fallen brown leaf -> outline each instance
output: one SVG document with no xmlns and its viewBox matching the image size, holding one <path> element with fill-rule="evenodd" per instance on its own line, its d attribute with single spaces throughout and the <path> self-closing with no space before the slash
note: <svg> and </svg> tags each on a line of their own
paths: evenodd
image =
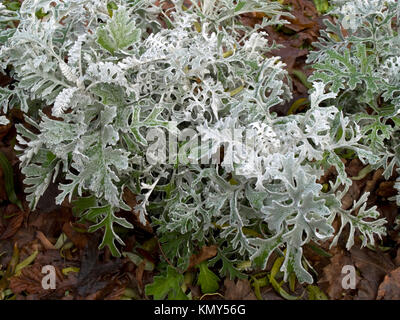
<svg viewBox="0 0 400 320">
<path fill-rule="evenodd" d="M 77 291 L 80 297 L 87 297 L 87 296 L 104 289 L 108 283 L 105 279 L 120 273 L 123 266 L 122 259 L 114 259 L 105 263 L 99 261 L 99 251 L 96 245 L 97 242 L 89 242 L 87 246 L 82 251 L 80 271 L 78 277 Z"/>
<path fill-rule="evenodd" d="M 249 281 L 244 279 L 240 279 L 236 282 L 227 278 L 224 282 L 225 287 L 225 291 L 224 296 L 226 300 L 257 300 L 257 299 L 254 293 L 251 288 Z"/>
<path fill-rule="evenodd" d="M 204 246 L 201 248 L 199 253 L 191 256 L 190 259 L 188 270 L 192 269 L 192 268 L 200 263 L 209 259 L 217 255 L 218 251 L 218 247 L 216 245 L 212 245 L 210 246 Z"/>
<path fill-rule="evenodd" d="M 138 266 L 136 269 L 135 276 L 138 286 L 140 293 L 142 293 L 144 289 L 143 278 L 146 264 L 146 260 L 144 259 Z"/>
<path fill-rule="evenodd" d="M 379 251 L 373 251 L 366 248 L 361 249 L 357 247 L 353 247 L 350 252 L 351 254 L 351 258 L 357 268 L 360 272 L 363 279 L 362 279 L 357 287 L 358 291 L 354 299 L 361 300 L 372 300 L 376 299 L 378 288 L 386 274 L 395 268 L 395 267 L 389 256 Z"/>
<path fill-rule="evenodd" d="M 378 210 L 381 215 L 381 217 L 385 218 L 387 222 L 386 227 L 387 225 L 388 230 L 392 229 L 395 225 L 394 223 L 398 215 L 399 210 L 398 212 L 399 207 L 393 202 L 389 202 L 388 204 L 382 205 L 378 207 Z"/>
<path fill-rule="evenodd" d="M 400 268 L 397 268 L 385 276 L 384 280 L 380 285 L 378 289 L 377 301 L 378 300 L 400 300 Z"/>
<path fill-rule="evenodd" d="M 16 215 L 11 218 L 10 217 L 10 221 L 6 228 L 6 229 L 2 235 L 1 234 L 0 240 L 3 240 L 11 237 L 15 234 L 16 234 L 18 230 L 19 230 L 23 222 L 24 218 L 24 212 L 20 211 L 16 214 Z"/>
<path fill-rule="evenodd" d="M 383 172 L 385 171 L 381 168 L 375 171 L 374 172 L 371 179 L 366 182 L 366 185 L 364 189 L 364 192 L 368 192 L 370 193 L 374 191 L 378 182 L 384 179 L 383 176 Z"/>
<path fill-rule="evenodd" d="M 376 192 L 379 196 L 387 198 L 390 197 L 397 195 L 397 191 L 394 187 L 395 182 L 393 181 L 384 181 L 382 182 L 381 182 Z"/>
<path fill-rule="evenodd" d="M 364 183 L 360 181 L 353 181 L 353 182 L 348 191 L 344 196 L 342 199 L 342 209 L 346 210 L 352 207 L 353 203 L 359 199 L 361 192 L 361 185 Z"/>
<path fill-rule="evenodd" d="M 117 281 L 112 280 L 102 289 L 96 292 L 92 293 L 86 297 L 83 298 L 86 300 L 120 300 L 125 291 L 126 285 L 122 284 Z"/>
<path fill-rule="evenodd" d="M 260 293 L 261 291 L 261 295 L 264 300 L 284 300 L 273 288 L 269 286 L 264 286 L 266 287 L 261 288 Z"/>
<path fill-rule="evenodd" d="M 0 140 L 1 140 L 9 133 L 11 128 L 12 128 L 12 124 L 10 123 L 6 124 L 8 125 L 0 125 Z"/>
<path fill-rule="evenodd" d="M 397 249 L 396 257 L 394 261 L 394 262 L 396 265 L 396 266 L 400 267 L 400 248 Z"/>
<path fill-rule="evenodd" d="M 10 288 L 14 294 L 19 294 L 23 292 L 30 294 L 38 294 L 39 298 L 44 297 L 51 293 L 55 291 L 58 291 L 65 286 L 59 285 L 65 280 L 63 275 L 59 269 L 55 266 L 56 276 L 56 289 L 44 289 L 42 286 L 42 280 L 45 275 L 41 273 L 42 265 L 36 263 L 22 269 L 20 276 L 14 276 L 10 278 Z"/>
<path fill-rule="evenodd" d="M 325 291 L 331 299 L 340 299 L 349 292 L 342 287 L 342 281 L 343 277 L 342 270 L 343 266 L 348 265 L 353 265 L 351 258 L 342 250 L 336 250 L 338 251 L 330 260 L 331 263 L 324 268 L 323 269 L 323 276 L 318 282 L 326 287 Z"/>
<path fill-rule="evenodd" d="M 67 222 L 63 224 L 62 230 L 68 238 L 77 248 L 82 249 L 87 245 L 88 239 L 87 235 L 86 235 L 75 230 L 72 226 L 70 222 Z"/>
<path fill-rule="evenodd" d="M 43 246 L 46 250 L 55 250 L 56 248 L 54 246 L 41 231 L 36 231 L 36 237 L 39 239 Z"/>
</svg>

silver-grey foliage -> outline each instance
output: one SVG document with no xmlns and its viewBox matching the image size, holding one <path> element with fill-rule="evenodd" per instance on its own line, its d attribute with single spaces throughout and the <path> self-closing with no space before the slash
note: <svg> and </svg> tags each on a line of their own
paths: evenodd
<svg viewBox="0 0 400 320">
<path fill-rule="evenodd" d="M 28 199 L 34 208 L 52 180 L 63 176 L 57 203 L 81 197 L 77 202 L 82 219 L 94 222 L 91 231 L 104 228 L 103 246 L 108 245 L 114 255 L 120 255 L 115 242 L 123 243 L 114 230 L 114 223 L 129 228 L 131 224 L 114 214 L 122 209 L 131 210 L 121 197 L 127 187 L 137 195 L 137 210 L 143 223 L 148 217 L 156 225 L 166 255 L 181 268 L 187 267 L 192 250 L 204 244 L 218 244 L 223 274 L 238 275 L 234 262 L 250 259 L 256 267 L 264 267 L 274 249 L 286 255 L 282 269 L 286 278 L 293 271 L 301 282 L 313 282 L 302 254 L 304 243 L 334 238 L 333 219 L 339 215 L 343 226 L 350 225 L 348 248 L 352 246 L 356 229 L 362 232 L 364 244 L 374 243 L 374 235 L 381 236 L 386 231 L 375 207 L 366 210 L 366 194 L 349 211 L 341 208 L 341 199 L 351 183 L 335 150 L 342 149 L 352 150 L 365 162 L 377 162 L 375 153 L 363 143 L 364 135 L 359 123 L 325 101 L 336 97 L 337 90 L 327 94 L 323 83 L 316 80 L 311 97 L 311 106 L 307 113 L 278 118 L 270 109 L 291 97 L 290 80 L 279 57 L 266 58 L 265 52 L 275 47 L 261 30 L 264 26 L 287 23 L 276 1 L 259 1 L 201 0 L 187 7 L 184 1 L 173 0 L 165 12 L 151 1 L 129 0 L 114 1 L 118 8 L 110 9 L 105 0 L 25 0 L 21 6 L 19 26 L 0 49 L 0 62 L 3 69 L 10 65 L 17 85 L 1 92 L 2 105 L 17 106 L 27 112 L 33 100 L 40 99 L 43 105 L 52 105 L 52 116 L 39 110 L 38 115 L 26 119 L 30 128 L 18 125 L 18 140 L 22 170 L 26 177 Z M 168 142 L 192 129 L 191 141 L 180 140 L 176 151 L 187 156 L 187 163 L 178 157 L 172 162 L 153 154 L 155 143 L 154 130 Z M 263 22 L 254 28 L 243 26 L 238 18 L 241 14 L 256 11 L 266 13 Z M 326 192 L 317 181 L 332 164 L 339 174 Z M 40 10 L 48 14 L 39 19 L 35 13 Z M 219 163 L 211 164 L 224 151 Z M 202 142 L 197 148 L 193 141 Z"/>
<path fill-rule="evenodd" d="M 344 114 L 348 115 L 357 122 L 361 129 L 363 137 L 361 143 L 370 149 L 376 156 L 376 160 L 370 158 L 369 162 L 373 168 L 384 168 L 384 175 L 387 180 L 394 172 L 395 167 L 400 174 L 400 79 L 399 75 L 400 67 L 400 2 L 393 0 L 375 0 L 371 1 L 357 0 L 347 1 L 335 0 L 336 8 L 332 13 L 338 15 L 335 23 L 326 20 L 327 29 L 321 32 L 322 36 L 315 45 L 319 49 L 309 54 L 308 62 L 312 62 L 316 71 L 311 78 L 312 81 L 321 81 L 327 86 L 328 90 L 338 94 L 335 104 L 343 110 Z M 400 194 L 396 199 L 400 206 Z M 400 192 L 400 186 L 397 182 L 396 187 Z"/>
</svg>

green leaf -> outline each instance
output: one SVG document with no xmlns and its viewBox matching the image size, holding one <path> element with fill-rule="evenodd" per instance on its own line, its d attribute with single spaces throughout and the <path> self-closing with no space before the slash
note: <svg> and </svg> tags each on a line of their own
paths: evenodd
<svg viewBox="0 0 400 320">
<path fill-rule="evenodd" d="M 170 260 L 174 261 L 175 265 L 179 268 L 183 270 L 187 269 L 190 261 L 191 252 L 190 251 L 190 233 L 185 234 L 181 234 L 177 232 L 166 232 L 162 234 L 159 240 L 162 246 L 164 253 Z"/>
<path fill-rule="evenodd" d="M 338 155 L 334 152 L 325 152 L 325 157 L 323 162 L 326 161 L 326 163 L 324 163 L 325 167 L 325 169 L 328 169 L 328 166 L 334 166 L 338 174 L 337 179 L 339 179 L 340 180 L 342 184 L 351 184 L 351 180 L 349 179 L 345 170 L 345 166 L 344 164 Z"/>
<path fill-rule="evenodd" d="M 384 148 L 386 139 L 390 139 L 393 129 L 390 125 L 383 124 L 381 121 L 381 117 L 377 115 L 358 114 L 354 117 L 361 128 L 361 132 L 366 136 L 366 142 L 372 149 L 374 151 L 381 147 Z"/>
<path fill-rule="evenodd" d="M 312 285 L 308 285 L 307 287 L 308 295 L 308 299 L 311 300 L 328 300 L 327 296 L 325 294 L 318 286 Z"/>
<path fill-rule="evenodd" d="M 97 31 L 97 41 L 100 45 L 111 53 L 114 54 L 114 52 L 117 48 L 117 46 L 111 37 L 110 37 L 108 32 L 107 29 L 103 28 L 99 28 Z"/>
<path fill-rule="evenodd" d="M 310 81 L 315 81 L 320 80 L 327 85 L 327 84 L 331 84 L 330 90 L 335 93 L 337 93 L 342 89 L 347 89 L 354 90 L 359 86 L 364 85 L 363 91 L 365 91 L 364 98 L 365 102 L 373 104 L 373 93 L 377 90 L 380 79 L 373 75 L 372 64 L 373 56 L 367 56 L 366 47 L 362 44 L 358 44 L 356 48 L 356 53 L 354 54 L 348 49 L 344 50 L 342 54 L 332 49 L 326 50 L 326 59 L 322 62 L 316 63 L 312 66 L 317 70 L 310 78 Z"/>
<path fill-rule="evenodd" d="M 118 5 L 115 2 L 111 1 L 107 3 L 107 9 L 110 16 L 111 18 L 113 15 L 113 11 L 118 9 Z"/>
<path fill-rule="evenodd" d="M 111 84 L 106 83 L 102 83 L 98 85 L 97 85 L 92 88 L 91 87 L 91 91 L 102 99 L 103 100 L 101 102 L 105 105 L 116 106 L 120 106 L 124 105 L 124 100 L 125 96 L 124 91 L 120 86 L 118 86 Z"/>
<path fill-rule="evenodd" d="M 79 217 L 80 217 L 82 213 L 89 209 L 97 206 L 97 200 L 95 196 L 92 196 L 88 197 L 81 197 L 76 200 L 72 201 L 73 208 L 72 209 L 74 216 Z"/>
<path fill-rule="evenodd" d="M 6 2 L 5 5 L 8 10 L 14 11 L 18 11 L 20 9 L 21 5 L 21 3 L 17 1 L 14 1 L 10 2 Z"/>
<path fill-rule="evenodd" d="M 97 32 L 97 41 L 101 46 L 107 50 L 112 54 L 119 49 L 124 49 L 128 47 L 139 40 L 141 36 L 141 30 L 136 28 L 135 27 L 135 22 L 130 18 L 126 9 L 125 8 L 121 8 L 113 12 L 112 19 L 108 22 L 106 26 L 98 29 Z"/>
<path fill-rule="evenodd" d="M 128 258 L 137 266 L 139 266 L 144 260 L 144 270 L 147 271 L 153 271 L 155 266 L 153 263 L 145 258 L 140 257 L 138 254 L 131 252 L 123 252 L 122 254 L 123 256 Z"/>
<path fill-rule="evenodd" d="M 216 262 L 220 260 L 222 262 L 222 266 L 219 272 L 222 277 L 228 277 L 228 275 L 231 280 L 234 280 L 236 278 L 242 279 L 246 278 L 246 275 L 245 275 L 238 270 L 234 265 L 232 260 L 227 257 L 224 253 L 219 250 L 217 256 L 210 260 L 210 266 L 213 266 Z"/>
<path fill-rule="evenodd" d="M 41 8 L 35 12 L 35 16 L 39 19 L 41 19 L 45 17 L 45 16 L 49 14 L 49 12 L 46 12 L 42 9 L 44 8 Z"/>
<path fill-rule="evenodd" d="M 320 247 L 311 243 L 310 243 L 306 245 L 313 250 L 316 253 L 320 256 L 323 257 L 331 258 L 333 256 L 330 253 L 324 250 Z"/>
<path fill-rule="evenodd" d="M 18 276 L 23 268 L 24 268 L 31 264 L 35 259 L 38 254 L 38 251 L 36 250 L 29 256 L 24 260 L 17 265 L 16 266 L 15 271 L 15 275 Z"/>
<path fill-rule="evenodd" d="M 15 192 L 13 174 L 13 170 L 10 163 L 7 158 L 2 151 L 1 153 L 0 151 L 0 165 L 3 171 L 4 177 L 5 188 L 7 196 L 10 202 L 17 205 L 22 211 L 23 209 L 22 204 L 20 200 L 17 197 Z"/>
<path fill-rule="evenodd" d="M 204 294 L 208 293 L 212 293 L 216 292 L 219 288 L 219 280 L 218 276 L 209 269 L 206 261 L 204 261 L 198 265 L 199 271 L 198 279 L 197 284 L 200 285 L 202 293 Z"/>
<path fill-rule="evenodd" d="M 278 273 L 281 266 L 284 260 L 284 257 L 280 257 L 275 260 L 269 276 L 269 280 L 271 284 L 278 294 L 279 293 L 284 299 L 289 300 L 297 300 L 301 298 L 299 297 L 293 296 L 287 293 L 282 287 L 282 283 L 278 283 L 275 277 Z"/>
<path fill-rule="evenodd" d="M 253 261 L 254 265 L 264 270 L 271 255 L 282 243 L 282 238 L 281 234 L 276 235 L 276 236 L 266 239 L 259 238 L 255 238 L 251 239 L 251 243 L 258 248 L 251 258 Z"/>
<path fill-rule="evenodd" d="M 307 80 L 307 76 L 306 75 L 303 71 L 295 69 L 292 70 L 293 75 L 295 75 L 301 82 L 306 88 L 311 89 L 313 88 L 312 84 Z"/>
<path fill-rule="evenodd" d="M 317 10 L 320 14 L 324 14 L 329 11 L 330 8 L 328 0 L 313 0 L 314 4 Z"/>
<path fill-rule="evenodd" d="M 88 230 L 89 232 L 93 232 L 103 227 L 104 227 L 104 234 L 103 239 L 98 249 L 104 248 L 107 244 L 113 256 L 120 257 L 121 255 L 115 244 L 115 240 L 124 246 L 124 243 L 120 237 L 115 233 L 113 225 L 116 223 L 121 226 L 127 228 L 134 228 L 126 219 L 117 217 L 116 217 L 112 208 L 109 204 L 108 206 L 93 208 L 89 209 L 84 218 L 90 221 L 98 220 L 101 219 L 101 221 L 96 224 L 91 226 Z"/>
<path fill-rule="evenodd" d="M 57 249 L 61 249 L 66 243 L 68 239 L 66 235 L 63 233 L 61 233 L 56 242 L 54 246 Z"/>
<path fill-rule="evenodd" d="M 160 119 L 164 108 L 159 107 L 155 107 L 151 112 L 145 119 L 141 120 L 141 110 L 139 107 L 135 107 L 133 110 L 131 126 L 131 131 L 138 143 L 143 144 L 141 145 L 147 146 L 147 141 L 140 131 L 140 128 L 144 127 L 149 128 L 161 127 L 167 129 L 172 134 L 176 134 L 177 132 L 176 124 L 172 122 L 166 120 Z"/>
<path fill-rule="evenodd" d="M 188 298 L 182 290 L 181 287 L 184 281 L 184 276 L 176 271 L 175 269 L 168 265 L 166 275 L 155 276 L 153 283 L 146 286 L 145 291 L 146 295 L 153 296 L 155 300 L 162 300 L 168 297 L 168 300 L 188 300 Z"/>
<path fill-rule="evenodd" d="M 246 3 L 246 1 L 239 1 L 234 10 L 236 12 L 240 11 L 245 5 Z"/>
</svg>

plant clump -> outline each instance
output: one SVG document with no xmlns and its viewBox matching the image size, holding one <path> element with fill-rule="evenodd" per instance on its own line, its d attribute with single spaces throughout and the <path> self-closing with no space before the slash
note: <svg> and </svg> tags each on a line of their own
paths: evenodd
<svg viewBox="0 0 400 320">
<path fill-rule="evenodd" d="M 0 50 L 0 65 L 5 71 L 8 67 L 16 82 L 0 92 L 3 109 L 18 107 L 27 114 L 26 125 L 17 124 L 19 157 L 25 179 L 27 198 L 33 209 L 52 181 L 62 177 L 56 203 L 74 200 L 80 220 L 91 222 L 90 232 L 103 228 L 104 236 L 100 248 L 108 245 L 113 255 L 121 255 L 116 243 L 123 244 L 114 227 L 133 228 L 130 223 L 116 214 L 121 210 L 134 210 L 143 224 L 149 219 L 156 228 L 166 257 L 181 270 L 187 269 L 191 254 L 204 245 L 218 245 L 218 254 L 210 263 L 222 262 L 221 274 L 232 277 L 241 276 L 236 264 L 249 260 L 254 268 L 264 268 L 274 250 L 285 257 L 281 267 L 285 280 L 294 272 L 300 282 L 313 283 L 310 267 L 303 255 L 303 246 L 310 241 L 322 241 L 333 238 L 334 246 L 346 225 L 350 225 L 346 248 L 353 246 L 356 230 L 361 234 L 363 246 L 374 242 L 374 237 L 385 234 L 384 219 L 380 219 L 376 207 L 366 208 L 366 193 L 348 210 L 341 209 L 341 200 L 352 183 L 340 158 L 342 152 L 351 152 L 366 164 L 385 167 L 388 178 L 399 158 L 398 82 L 397 31 L 393 29 L 393 20 L 399 11 L 394 1 L 381 1 L 381 11 L 374 15 L 363 6 L 357 6 L 346 36 L 340 26 L 345 17 L 339 9 L 339 25 L 329 23 L 317 50 L 308 57 L 315 69 L 309 107 L 305 113 L 279 117 L 270 109 L 291 98 L 290 80 L 279 57 L 265 56 L 277 45 L 269 42 L 264 27 L 288 23 L 278 1 L 244 1 L 216 0 L 187 1 L 176 0 L 156 2 L 148 0 L 24 0 L 18 14 L 19 26 L 8 32 Z M 265 18 L 253 28 L 241 24 L 240 15 L 256 11 Z M 324 189 L 318 181 L 330 166 L 335 166 L 338 176 Z M 128 188 L 136 197 L 137 205 L 131 209 L 122 196 Z M 337 216 L 342 225 L 337 233 L 331 225 Z M 29 106 L 38 99 L 43 107 L 36 111 Z M 369 25 L 359 22 L 358 17 L 364 13 Z M 51 106 L 51 112 L 46 112 L 44 106 Z"/>
</svg>

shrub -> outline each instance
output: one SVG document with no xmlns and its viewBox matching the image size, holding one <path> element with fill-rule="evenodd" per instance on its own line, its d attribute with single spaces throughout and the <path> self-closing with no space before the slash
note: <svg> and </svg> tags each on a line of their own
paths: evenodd
<svg viewBox="0 0 400 320">
<path fill-rule="evenodd" d="M 320 50 L 312 52 L 309 56 L 308 60 L 316 70 L 310 81 L 322 81 L 327 87 L 329 91 L 338 94 L 334 104 L 358 124 L 363 137 L 360 142 L 374 153 L 375 159 L 370 158 L 369 162 L 373 168 L 384 168 L 384 175 L 386 179 L 392 176 L 395 167 L 400 174 L 400 64 L 400 40 L 399 36 L 400 26 L 400 5 L 396 0 L 388 1 L 378 0 L 370 1 L 357 0 L 353 1 L 335 1 L 336 8 L 332 13 L 337 14 L 337 21 L 333 23 L 327 20 L 325 22 L 327 27 L 316 46 Z M 396 199 L 400 205 L 400 195 Z M 400 184 L 396 187 L 400 192 Z"/>
<path fill-rule="evenodd" d="M 281 269 L 286 279 L 293 271 L 301 282 L 313 282 L 301 249 L 307 242 L 325 240 L 334 236 L 333 246 L 346 225 L 350 225 L 347 247 L 353 246 L 356 229 L 363 235 L 363 245 L 374 242 L 374 235 L 382 236 L 385 230 L 376 208 L 366 208 L 367 193 L 348 210 L 341 209 L 341 199 L 351 184 L 338 153 L 350 149 L 364 162 L 377 163 L 376 151 L 366 144 L 366 133 L 358 120 L 325 101 L 335 98 L 339 90 L 323 93 L 329 82 L 316 81 L 311 96 L 311 107 L 303 114 L 279 117 L 270 109 L 291 97 L 290 80 L 279 57 L 266 58 L 265 53 L 275 47 L 262 30 L 265 26 L 287 23 L 278 3 L 273 1 L 255 1 L 203 0 L 198 2 L 182 1 L 163 1 L 156 7 L 152 1 L 58 0 L 27 0 L 21 5 L 19 25 L 0 50 L 0 59 L 3 69 L 10 65 L 16 84 L 1 98 L 11 107 L 19 107 L 31 115 L 26 118 L 27 126 L 17 125 L 21 167 L 25 177 L 27 198 L 33 209 L 50 183 L 60 176 L 64 179 L 56 203 L 77 198 L 76 207 L 81 220 L 94 223 L 89 230 L 105 229 L 101 248 L 107 245 L 115 256 L 120 254 L 115 242 L 123 243 L 114 230 L 116 224 L 129 229 L 132 225 L 116 214 L 121 210 L 131 210 L 122 197 L 128 188 L 136 197 L 137 204 L 134 208 L 143 224 L 149 218 L 156 227 L 166 256 L 182 270 L 187 268 L 191 254 L 203 245 L 218 244 L 219 253 L 211 263 L 222 262 L 221 275 L 240 276 L 235 264 L 250 259 L 254 267 L 264 268 L 272 252 L 276 251 L 285 256 Z M 240 14 L 259 11 L 265 18 L 254 29 L 241 24 Z M 326 190 L 317 181 L 332 164 L 339 174 Z M 36 115 L 30 106 L 35 99 L 51 107 L 51 114 L 39 109 Z M 332 222 L 338 215 L 343 225 L 335 236 Z M 327 54 L 322 51 L 309 59 L 316 60 Z M 325 80 L 316 73 L 315 80 Z"/>
</svg>

